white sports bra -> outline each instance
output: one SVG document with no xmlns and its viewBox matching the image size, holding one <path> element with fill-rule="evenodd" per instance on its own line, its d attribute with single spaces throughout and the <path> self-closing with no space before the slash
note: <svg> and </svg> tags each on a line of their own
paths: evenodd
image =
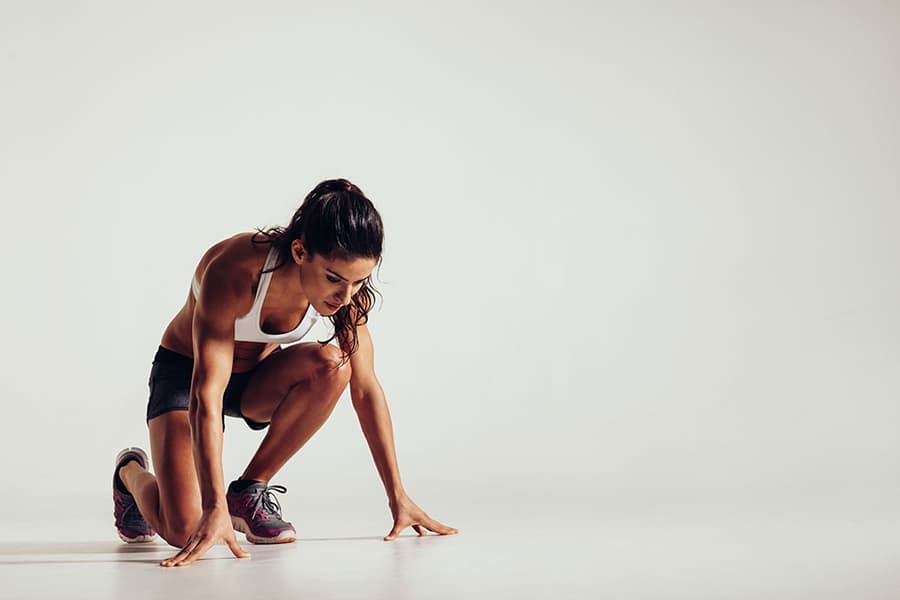
<svg viewBox="0 0 900 600">
<path fill-rule="evenodd" d="M 304 337 L 321 316 L 310 304 L 305 314 L 296 328 L 291 331 L 277 334 L 270 334 L 263 332 L 260 323 L 261 311 L 265 298 L 272 274 L 270 270 L 277 262 L 277 252 L 273 246 L 268 254 L 261 273 L 254 302 L 249 312 L 235 320 L 234 327 L 234 341 L 257 342 L 272 344 L 285 344 L 297 341 Z M 193 294 L 195 299 L 199 298 L 200 286 L 195 274 L 191 285 Z"/>
</svg>

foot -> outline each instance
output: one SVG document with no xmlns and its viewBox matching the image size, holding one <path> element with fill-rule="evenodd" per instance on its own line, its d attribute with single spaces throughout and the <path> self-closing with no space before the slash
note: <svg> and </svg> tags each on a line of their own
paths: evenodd
<svg viewBox="0 0 900 600">
<path fill-rule="evenodd" d="M 133 496 L 127 492 L 121 484 L 118 474 L 120 467 L 132 460 L 138 463 L 141 467 L 147 468 L 148 460 L 146 453 L 139 448 L 126 448 L 118 453 L 115 460 L 115 467 L 113 483 L 113 492 L 115 524 L 120 538 L 126 543 L 139 543 L 152 541 L 156 534 L 140 513 Z"/>
<path fill-rule="evenodd" d="M 268 486 L 263 482 L 256 482 L 239 491 L 235 490 L 237 482 L 232 482 L 226 494 L 226 498 L 234 529 L 244 533 L 248 541 L 257 544 L 267 544 L 293 542 L 296 538 L 296 532 L 292 524 L 282 519 L 280 504 L 273 492 L 286 493 L 287 489 L 281 485 Z"/>
</svg>

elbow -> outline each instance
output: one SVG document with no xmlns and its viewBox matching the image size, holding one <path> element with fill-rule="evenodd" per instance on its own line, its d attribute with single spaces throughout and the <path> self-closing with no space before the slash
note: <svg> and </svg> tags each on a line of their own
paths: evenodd
<svg viewBox="0 0 900 600">
<path fill-rule="evenodd" d="M 354 409 L 358 412 L 361 410 L 371 411 L 376 405 L 384 403 L 384 396 L 380 386 L 355 388 L 351 385 L 351 402 Z"/>
<path fill-rule="evenodd" d="M 351 394 L 351 403 L 355 411 L 358 412 L 365 407 L 370 405 L 367 398 L 363 396 L 358 396 Z"/>
<path fill-rule="evenodd" d="M 366 390 L 362 388 L 354 388 L 352 385 L 350 389 L 351 402 L 352 406 L 357 412 L 362 408 L 371 405 L 371 394 Z"/>
<path fill-rule="evenodd" d="M 192 426 L 216 415 L 221 412 L 221 400 L 218 403 L 220 409 L 216 410 L 216 395 L 210 390 L 202 389 L 196 392 L 192 391 L 191 394 L 188 408 L 189 412 L 189 419 Z"/>
</svg>

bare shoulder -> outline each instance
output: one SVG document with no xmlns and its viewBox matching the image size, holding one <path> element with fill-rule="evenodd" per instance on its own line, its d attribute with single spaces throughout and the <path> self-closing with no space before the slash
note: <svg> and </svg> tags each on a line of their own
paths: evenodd
<svg viewBox="0 0 900 600">
<path fill-rule="evenodd" d="M 236 303 L 240 309 L 245 303 L 247 310 L 252 304 L 260 270 L 268 250 L 268 245 L 252 243 L 253 233 L 240 233 L 214 244 L 206 251 L 198 264 L 195 274 L 201 286 L 201 297 L 205 294 L 219 302 Z"/>
<path fill-rule="evenodd" d="M 215 275 L 219 278 L 229 276 L 238 280 L 245 280 L 248 274 L 252 277 L 258 276 L 259 269 L 268 250 L 268 246 L 263 244 L 254 244 L 252 240 L 253 233 L 240 233 L 212 245 L 204 254 L 199 262 L 195 274 L 201 283 L 209 273 Z"/>
</svg>

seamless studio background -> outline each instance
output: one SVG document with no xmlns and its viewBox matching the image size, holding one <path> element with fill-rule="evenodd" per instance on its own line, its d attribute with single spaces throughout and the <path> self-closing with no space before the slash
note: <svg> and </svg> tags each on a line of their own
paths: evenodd
<svg viewBox="0 0 900 600">
<path fill-rule="evenodd" d="M 900 395 L 900 249 L 896 233 L 900 217 L 900 10 L 894 2 L 648 2 L 258 3 L 4 2 L 0 4 L 0 194 L 2 202 L 4 418 L 0 422 L 4 478 L 28 490 L 29 510 L 22 516 L 17 495 L 0 494 L 5 531 L 13 540 L 50 509 L 88 539 L 112 538 L 108 491 L 112 456 L 124 445 L 148 445 L 144 416 L 150 362 L 165 325 L 187 296 L 192 269 L 207 246 L 236 232 L 285 223 L 308 190 L 324 178 L 346 177 L 359 185 L 382 212 L 388 236 L 379 286 L 385 302 L 371 317 L 377 369 L 393 413 L 401 471 L 410 495 L 434 516 L 464 530 L 495 522 L 550 523 L 563 510 L 589 529 L 613 515 L 689 515 L 698 520 L 765 514 L 813 515 L 825 527 L 876 519 L 897 529 Z M 292 491 L 283 503 L 307 531 L 385 535 L 391 526 L 384 495 L 347 397 L 324 427 L 276 479 Z M 237 476 L 260 437 L 230 419 L 226 433 L 225 477 Z"/>
</svg>

